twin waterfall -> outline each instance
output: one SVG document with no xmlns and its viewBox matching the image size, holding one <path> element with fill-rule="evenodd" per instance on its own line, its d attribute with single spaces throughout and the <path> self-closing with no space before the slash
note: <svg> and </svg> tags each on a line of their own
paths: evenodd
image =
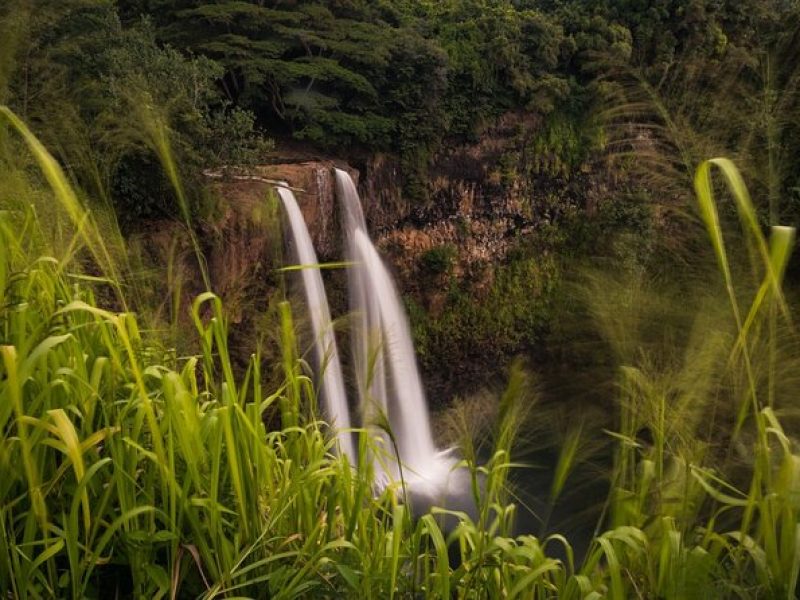
<svg viewBox="0 0 800 600">
<path fill-rule="evenodd" d="M 363 212 L 354 183 L 347 173 L 336 169 L 336 193 L 341 206 L 346 251 L 350 315 L 349 331 L 360 417 L 357 423 L 370 433 L 369 457 L 375 468 L 377 486 L 383 487 L 402 480 L 414 503 L 441 504 L 450 493 L 451 474 L 457 462 L 448 452 L 440 452 L 434 444 L 425 395 L 418 369 L 406 315 L 390 274 L 369 237 Z M 357 464 L 348 398 L 328 304 L 316 256 L 308 230 L 294 196 L 289 187 L 278 187 L 278 193 L 286 212 L 301 272 L 304 291 L 313 334 L 318 386 L 326 417 L 336 434 L 338 451 L 353 465 Z"/>
</svg>

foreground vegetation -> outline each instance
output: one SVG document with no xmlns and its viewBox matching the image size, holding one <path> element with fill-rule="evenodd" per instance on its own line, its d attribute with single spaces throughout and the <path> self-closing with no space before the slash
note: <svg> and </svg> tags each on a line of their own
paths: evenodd
<svg viewBox="0 0 800 600">
<path fill-rule="evenodd" d="M 698 318 L 697 337 L 683 355 L 666 360 L 673 347 L 635 350 L 617 374 L 617 399 L 609 493 L 589 547 L 578 557 L 564 536 L 513 535 L 514 508 L 507 483 L 516 433 L 536 419 L 528 377 L 515 369 L 500 403 L 488 461 L 478 463 L 475 447 L 465 440 L 463 451 L 480 508 L 477 523 L 462 515 L 453 531 L 442 531 L 436 513 L 411 517 L 397 488 L 373 497 L 370 464 L 349 465 L 334 455 L 298 345 L 288 304 L 280 306 L 281 385 L 265 388 L 258 351 L 245 372 L 237 375 L 229 359 L 224 308 L 210 290 L 196 299 L 191 310 L 200 352 L 179 357 L 142 326 L 125 297 L 130 284 L 97 214 L 86 211 L 56 162 L 12 113 L 2 108 L 5 130 L 21 139 L 39 169 L 16 170 L 6 160 L 2 177 L 10 189 L 23 192 L 0 215 L 0 593 L 20 598 L 81 597 L 425 597 L 618 598 L 794 597 L 800 566 L 800 455 L 786 423 L 793 423 L 792 384 L 784 371 L 795 345 L 791 314 L 780 285 L 794 241 L 791 228 L 775 228 L 766 240 L 742 180 L 730 161 L 703 162 L 694 180 L 699 207 L 719 268 L 717 280 L 727 299 L 727 310 L 713 322 Z M 712 170 L 720 171 L 741 222 L 752 261 L 742 273 L 722 232 L 729 210 L 720 210 L 712 189 Z M 563 445 L 549 494 L 554 503 L 569 485 L 582 440 L 579 432 Z M 270 408 L 279 410 L 281 427 L 267 430 L 261 415 Z M 484 494 L 478 492 L 479 472 L 486 476 Z M 361 432 L 362 450 L 371 441 Z"/>
</svg>

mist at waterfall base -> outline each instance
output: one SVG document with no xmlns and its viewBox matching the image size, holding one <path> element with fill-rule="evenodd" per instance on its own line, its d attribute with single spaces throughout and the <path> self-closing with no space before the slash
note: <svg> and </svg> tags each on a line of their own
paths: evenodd
<svg viewBox="0 0 800 600">
<path fill-rule="evenodd" d="M 413 516 L 421 516 L 435 506 L 477 517 L 471 474 L 459 462 L 452 449 L 439 449 L 434 442 L 427 403 L 414 351 L 407 317 L 391 276 L 368 235 L 364 215 L 354 182 L 346 172 L 336 169 L 336 196 L 341 206 L 350 310 L 350 341 L 360 427 L 365 428 L 373 442 L 367 445 L 368 459 L 374 467 L 376 492 L 395 485 L 407 501 Z M 295 258 L 300 266 L 302 285 L 314 340 L 314 363 L 320 396 L 325 416 L 336 436 L 336 449 L 353 465 L 359 464 L 352 435 L 352 422 L 342 366 L 325 289 L 310 235 L 294 195 L 287 185 L 276 188 L 287 216 Z M 442 519 L 446 529 L 454 528 L 457 520 L 453 515 Z"/>
</svg>

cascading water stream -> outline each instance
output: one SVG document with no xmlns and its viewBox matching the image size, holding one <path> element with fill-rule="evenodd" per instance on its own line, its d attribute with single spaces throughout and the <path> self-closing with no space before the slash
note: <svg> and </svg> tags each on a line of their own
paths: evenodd
<svg viewBox="0 0 800 600">
<path fill-rule="evenodd" d="M 373 440 L 380 440 L 379 445 L 383 451 L 377 454 L 393 455 L 392 445 L 387 433 L 379 424 L 387 420 L 389 406 L 384 355 L 378 351 L 383 345 L 378 299 L 367 294 L 367 274 L 361 262 L 355 243 L 354 233 L 358 230 L 366 231 L 366 223 L 354 183 L 346 173 L 335 169 L 336 191 L 342 210 L 346 257 L 349 263 L 347 274 L 350 306 L 350 339 L 362 424 L 368 429 Z M 376 469 L 376 475 L 379 485 L 386 485 L 391 478 L 397 478 L 399 474 L 393 464 L 393 460 L 386 461 L 380 456 L 372 456 Z"/>
<path fill-rule="evenodd" d="M 303 283 L 314 340 L 315 355 L 318 370 L 321 375 L 321 401 L 331 426 L 336 431 L 338 450 L 346 456 L 352 465 L 356 465 L 356 457 L 350 429 L 350 416 L 340 361 L 327 299 L 313 244 L 302 214 L 292 191 L 286 187 L 278 187 L 277 191 L 286 213 L 294 242 Z"/>
<path fill-rule="evenodd" d="M 401 460 L 411 467 L 424 464 L 436 451 L 433 441 L 426 402 L 405 315 L 393 284 L 385 267 L 366 233 L 358 228 L 353 233 L 355 255 L 366 276 L 358 280 L 367 284 L 364 296 L 377 299 L 382 345 L 369 351 L 381 354 L 389 367 L 387 380 L 388 419 L 394 434 Z"/>
<path fill-rule="evenodd" d="M 424 391 L 415 356 L 410 330 L 402 303 L 387 269 L 369 238 L 359 198 L 354 184 L 347 172 L 336 169 L 337 188 L 344 215 L 344 227 L 349 262 L 348 277 L 354 323 L 352 337 L 355 341 L 353 350 L 361 403 L 365 419 L 374 419 L 376 411 L 384 412 L 394 438 L 407 487 L 420 488 L 427 497 L 443 492 L 455 462 L 448 453 L 438 451 L 434 443 Z M 396 467 L 386 469 L 388 475 L 395 479 L 400 473 Z"/>
</svg>

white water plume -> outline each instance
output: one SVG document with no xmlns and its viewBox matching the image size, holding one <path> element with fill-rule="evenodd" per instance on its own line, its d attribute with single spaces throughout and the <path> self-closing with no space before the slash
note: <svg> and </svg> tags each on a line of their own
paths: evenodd
<svg viewBox="0 0 800 600">
<path fill-rule="evenodd" d="M 359 198 L 354 184 L 347 172 L 336 169 L 337 191 L 344 215 L 343 222 L 347 246 L 348 276 L 352 321 L 351 336 L 360 403 L 365 424 L 382 443 L 388 455 L 395 451 L 384 428 L 389 428 L 398 456 L 385 461 L 378 457 L 376 468 L 379 478 L 398 479 L 401 473 L 407 487 L 424 489 L 424 495 L 429 497 L 445 491 L 450 474 L 456 462 L 448 451 L 442 452 L 436 448 L 432 434 L 427 403 L 414 351 L 410 329 L 403 305 L 390 274 L 369 237 Z"/>
<path fill-rule="evenodd" d="M 352 465 L 356 465 L 356 457 L 352 439 L 349 409 L 335 336 L 332 327 L 332 320 L 315 250 L 305 222 L 293 192 L 287 187 L 278 187 L 277 190 L 284 207 L 289 223 L 302 278 L 314 340 L 315 355 L 318 370 L 321 374 L 321 401 L 331 426 L 336 431 L 338 450 L 346 456 Z"/>
</svg>

